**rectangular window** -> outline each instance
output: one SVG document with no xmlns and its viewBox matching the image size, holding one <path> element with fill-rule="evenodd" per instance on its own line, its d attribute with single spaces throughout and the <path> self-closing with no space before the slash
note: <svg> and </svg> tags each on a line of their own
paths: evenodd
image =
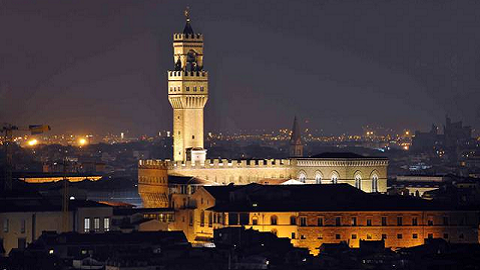
<svg viewBox="0 0 480 270">
<path fill-rule="evenodd" d="M 447 217 L 443 217 L 443 224 L 444 226 L 448 226 L 449 224 L 449 218 Z"/>
<path fill-rule="evenodd" d="M 367 219 L 367 226 L 372 226 L 372 220 L 371 219 Z"/>
<path fill-rule="evenodd" d="M 317 219 L 317 225 L 321 227 L 322 225 L 323 227 L 323 222 L 324 224 L 323 219 L 324 218 L 320 217 Z"/>
<path fill-rule="evenodd" d="M 387 217 L 382 217 L 382 226 L 387 226 Z"/>
<path fill-rule="evenodd" d="M 434 222 L 433 224 L 433 218 L 429 218 L 428 220 L 428 224 L 427 222 L 428 226 L 433 226 Z"/>
<path fill-rule="evenodd" d="M 186 91 L 190 91 L 190 88 L 188 87 L 186 87 Z"/>
<path fill-rule="evenodd" d="M 249 213 L 241 213 L 239 214 L 240 216 L 240 225 L 248 225 L 249 223 L 250 218 Z M 211 227 L 210 224 L 212 223 L 209 223 L 210 228 Z M 211 214 L 211 212 L 209 216 L 210 218 Z"/>
<path fill-rule="evenodd" d="M 412 226 L 417 226 L 418 224 L 418 218 L 417 217 L 413 217 L 412 220 Z"/>
<path fill-rule="evenodd" d="M 195 91 L 197 91 L 197 87 L 193 87 L 193 91 L 197 92 Z"/>
<path fill-rule="evenodd" d="M 306 239 L 306 236 L 305 235 L 301 235 L 301 239 Z"/>
<path fill-rule="evenodd" d="M 96 217 L 95 219 L 94 217 L 94 231 L 97 232 L 100 230 L 100 218 Z"/>
<path fill-rule="evenodd" d="M 336 234 L 335 237 L 337 239 L 341 239 L 340 234 Z"/>
<path fill-rule="evenodd" d="M 356 217 L 352 217 L 351 220 L 351 225 L 353 226 L 357 226 L 357 218 Z"/>
<path fill-rule="evenodd" d="M 295 239 L 296 236 L 294 231 L 293 233 L 292 231 L 291 235 L 291 239 Z"/>
<path fill-rule="evenodd" d="M 372 239 L 372 238 L 371 234 L 367 234 L 367 239 Z"/>
<path fill-rule="evenodd" d="M 413 239 L 417 239 L 418 238 L 418 234 L 413 234 L 412 237 Z"/>
<path fill-rule="evenodd" d="M 105 232 L 108 232 L 110 229 L 110 219 L 107 217 L 105 217 L 103 221 L 104 229 Z"/>
<path fill-rule="evenodd" d="M 357 235 L 356 234 L 352 234 L 351 237 L 353 239 L 357 239 Z"/>
<path fill-rule="evenodd" d="M 258 225 L 258 219 L 257 218 L 253 218 L 252 221 L 252 225 Z"/>
<path fill-rule="evenodd" d="M 401 234 L 397 234 L 397 239 L 402 239 L 403 237 L 403 235 Z"/>
<path fill-rule="evenodd" d="M 397 226 L 402 226 L 403 224 L 403 218 L 401 217 L 397 217 Z"/>
<path fill-rule="evenodd" d="M 296 225 L 296 217 L 295 216 L 291 216 L 290 219 L 290 225 Z"/>
<path fill-rule="evenodd" d="M 202 86 L 200 87 L 200 91 L 204 92 L 202 91 L 204 91 L 204 87 Z"/>
<path fill-rule="evenodd" d="M 337 226 L 341 226 L 341 217 L 336 217 L 335 220 L 335 225 Z"/>
<path fill-rule="evenodd" d="M 23 219 L 21 221 L 20 231 L 21 233 L 25 233 L 26 229 L 26 221 L 27 220 Z"/>
<path fill-rule="evenodd" d="M 300 217 L 300 226 L 307 226 L 307 218 L 305 217 Z"/>
<path fill-rule="evenodd" d="M 8 232 L 9 230 L 9 220 L 7 219 L 6 218 L 3 222 L 3 230 L 4 232 Z"/>
<path fill-rule="evenodd" d="M 387 239 L 387 234 L 382 234 L 382 238 L 383 240 Z"/>
<path fill-rule="evenodd" d="M 88 217 L 84 219 L 84 232 L 90 232 L 90 217 L 89 219 Z"/>
</svg>

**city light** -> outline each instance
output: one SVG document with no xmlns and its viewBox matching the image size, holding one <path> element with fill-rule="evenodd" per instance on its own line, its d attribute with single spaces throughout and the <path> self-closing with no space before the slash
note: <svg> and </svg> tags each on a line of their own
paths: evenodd
<svg viewBox="0 0 480 270">
<path fill-rule="evenodd" d="M 78 141 L 79 145 L 82 146 L 86 145 L 87 144 L 87 140 L 84 138 L 80 138 Z"/>
<path fill-rule="evenodd" d="M 38 144 L 38 140 L 34 139 L 32 139 L 27 142 L 29 146 L 34 146 Z"/>
</svg>

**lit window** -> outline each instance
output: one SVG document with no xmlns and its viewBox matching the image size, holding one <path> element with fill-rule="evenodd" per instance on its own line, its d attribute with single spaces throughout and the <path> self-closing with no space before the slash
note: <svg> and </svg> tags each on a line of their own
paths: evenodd
<svg viewBox="0 0 480 270">
<path fill-rule="evenodd" d="M 6 218 L 3 222 L 3 230 L 4 232 L 8 232 L 9 230 L 9 220 L 7 219 Z"/>
<path fill-rule="evenodd" d="M 357 218 L 356 217 L 352 217 L 351 221 L 351 225 L 353 226 L 357 226 Z"/>
<path fill-rule="evenodd" d="M 96 217 L 95 219 L 94 217 L 94 231 L 97 232 L 100 230 L 100 218 Z"/>
<path fill-rule="evenodd" d="M 298 179 L 300 182 L 305 182 L 305 181 L 307 178 L 306 174 L 302 172 L 302 173 L 299 174 Z"/>
<path fill-rule="evenodd" d="M 307 226 L 307 221 L 306 217 L 300 217 L 300 226 Z"/>
<path fill-rule="evenodd" d="M 26 221 L 27 220 L 23 219 L 21 221 L 21 229 L 20 227 L 21 233 L 25 233 L 26 229 Z"/>
<path fill-rule="evenodd" d="M 90 217 L 89 219 L 88 217 L 84 219 L 84 232 L 90 232 Z"/>
<path fill-rule="evenodd" d="M 323 226 L 323 218 L 321 217 L 320 216 L 317 220 L 317 225 L 319 226 Z"/>
<path fill-rule="evenodd" d="M 361 176 L 357 174 L 355 177 L 355 187 L 359 189 L 361 189 Z"/>
<path fill-rule="evenodd" d="M 277 217 L 275 216 L 271 216 L 271 225 L 277 225 Z"/>
<path fill-rule="evenodd" d="M 333 173 L 331 177 L 331 181 L 333 184 L 337 184 L 338 182 L 338 175 L 334 173 L 334 175 Z"/>
<path fill-rule="evenodd" d="M 341 217 L 336 217 L 335 220 L 335 225 L 337 226 L 341 226 Z"/>
<path fill-rule="evenodd" d="M 291 216 L 290 219 L 290 225 L 296 225 L 296 217 L 295 216 Z"/>
<path fill-rule="evenodd" d="M 378 177 L 376 174 L 372 176 L 372 192 L 378 192 Z"/>
<path fill-rule="evenodd" d="M 315 180 L 316 184 L 321 184 L 322 177 L 320 173 L 317 173 L 315 176 Z"/>
<path fill-rule="evenodd" d="M 104 218 L 104 224 L 103 222 L 104 226 L 104 231 L 106 232 L 110 230 L 110 219 L 107 217 Z"/>
</svg>

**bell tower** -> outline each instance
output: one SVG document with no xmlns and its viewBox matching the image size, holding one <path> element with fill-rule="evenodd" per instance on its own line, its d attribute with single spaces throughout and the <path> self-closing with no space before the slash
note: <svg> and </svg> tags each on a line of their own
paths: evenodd
<svg viewBox="0 0 480 270">
<path fill-rule="evenodd" d="M 175 33 L 173 37 L 174 61 L 174 69 L 168 72 L 168 95 L 169 101 L 173 109 L 173 142 L 174 146 L 173 157 L 174 161 L 182 161 L 191 160 L 197 162 L 204 163 L 206 156 L 206 151 L 204 148 L 204 108 L 208 99 L 208 74 L 203 67 L 203 35 L 199 33 L 195 33 L 190 22 L 188 7 L 185 11 L 186 23 L 182 33 Z"/>
</svg>

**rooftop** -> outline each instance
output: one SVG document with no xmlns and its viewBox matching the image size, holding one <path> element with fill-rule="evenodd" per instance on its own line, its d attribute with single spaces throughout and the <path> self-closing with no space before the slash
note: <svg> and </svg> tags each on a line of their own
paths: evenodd
<svg viewBox="0 0 480 270">
<path fill-rule="evenodd" d="M 251 184 L 243 186 L 218 186 L 204 187 L 216 200 L 216 204 L 212 210 L 230 212 L 273 212 L 308 211 L 404 211 L 453 210 L 452 206 L 440 204 L 435 202 L 413 197 L 366 193 L 348 184 L 308 185 L 268 185 Z"/>
</svg>

